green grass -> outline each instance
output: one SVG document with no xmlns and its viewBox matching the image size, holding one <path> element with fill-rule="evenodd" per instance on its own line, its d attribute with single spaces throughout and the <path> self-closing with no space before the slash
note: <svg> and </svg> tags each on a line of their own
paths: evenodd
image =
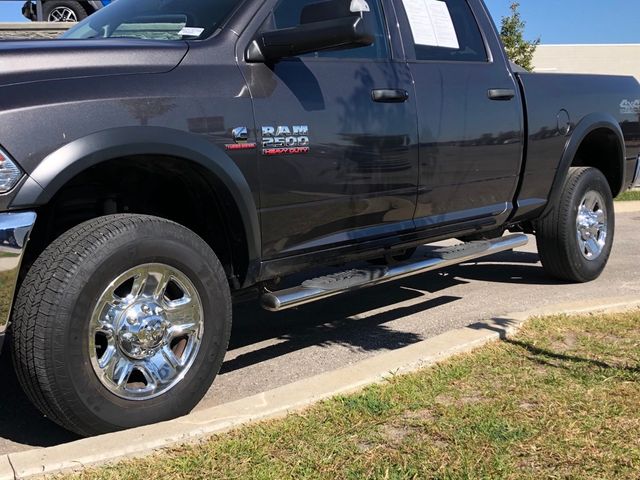
<svg viewBox="0 0 640 480">
<path fill-rule="evenodd" d="M 473 353 L 458 356 L 438 366 L 397 378 L 354 395 L 338 397 L 284 419 L 248 426 L 195 445 L 164 451 L 145 459 L 130 461 L 78 474 L 83 479 L 146 479 L 151 478 L 216 479 L 516 479 L 566 478 L 637 479 L 640 465 L 640 313 L 610 316 L 557 317 L 532 320 L 516 338 L 484 347 Z"/>
<path fill-rule="evenodd" d="M 8 311 L 12 300 L 10 293 L 13 287 L 9 282 L 10 276 L 8 273 L 0 273 L 0 312 Z M 0 317 L 0 327 L 4 327 L 4 323 L 6 319 Z"/>
<path fill-rule="evenodd" d="M 616 201 L 640 201 L 640 190 L 630 190 L 626 192 L 625 192 L 616 198 Z"/>
</svg>

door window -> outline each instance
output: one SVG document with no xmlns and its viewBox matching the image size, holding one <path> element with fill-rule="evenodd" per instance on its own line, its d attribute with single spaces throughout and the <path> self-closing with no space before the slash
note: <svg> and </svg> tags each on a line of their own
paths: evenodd
<svg viewBox="0 0 640 480">
<path fill-rule="evenodd" d="M 448 61 L 487 62 L 488 58 L 483 38 L 474 15 L 466 0 L 403 0 L 404 5 L 413 36 L 416 60 L 437 61 Z"/>
<path fill-rule="evenodd" d="M 374 34 L 374 42 L 371 46 L 365 47 L 317 52 L 305 55 L 305 57 L 333 58 L 374 59 L 387 59 L 389 55 L 388 37 L 385 26 L 380 0 L 328 0 L 324 1 L 312 0 L 281 0 L 274 10 L 272 20 L 274 28 L 280 29 L 298 26 L 302 24 L 326 20 L 334 18 L 353 16 L 355 17 L 362 16 L 369 31 Z"/>
</svg>

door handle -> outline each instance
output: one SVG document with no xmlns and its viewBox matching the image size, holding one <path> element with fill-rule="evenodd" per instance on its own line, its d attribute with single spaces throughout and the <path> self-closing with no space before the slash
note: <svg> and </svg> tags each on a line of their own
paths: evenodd
<svg viewBox="0 0 640 480">
<path fill-rule="evenodd" d="M 496 89 L 490 89 L 488 92 L 488 97 L 490 100 L 503 101 L 508 101 L 513 99 L 516 95 L 515 89 L 502 89 L 498 88 Z"/>
<path fill-rule="evenodd" d="M 372 97 L 373 101 L 380 103 L 401 103 L 406 102 L 409 98 L 409 94 L 406 90 L 400 89 L 377 89 L 372 91 Z"/>
</svg>

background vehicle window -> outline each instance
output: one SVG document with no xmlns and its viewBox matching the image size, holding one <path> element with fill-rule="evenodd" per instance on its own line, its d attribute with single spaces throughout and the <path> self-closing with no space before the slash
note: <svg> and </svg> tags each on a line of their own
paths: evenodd
<svg viewBox="0 0 640 480">
<path fill-rule="evenodd" d="M 306 57 L 331 58 L 350 58 L 381 59 L 389 57 L 388 39 L 381 6 L 379 0 L 361 0 L 352 3 L 368 5 L 370 12 L 355 13 L 351 12 L 352 0 L 330 0 L 326 1 L 310 0 L 281 0 L 273 12 L 273 20 L 274 28 L 280 29 L 294 27 L 309 21 L 311 19 L 302 19 L 303 8 L 309 5 L 318 6 L 320 10 L 330 12 L 333 18 L 362 15 L 370 32 L 374 33 L 374 44 L 370 46 L 350 49 L 345 49 L 317 52 L 303 56 Z"/>
<path fill-rule="evenodd" d="M 484 62 L 488 61 L 485 45 L 479 28 L 475 18 L 466 0 L 437 0 L 447 4 L 453 23 L 459 44 L 459 49 L 422 45 L 415 44 L 415 52 L 417 60 L 456 61 L 471 61 Z"/>
</svg>

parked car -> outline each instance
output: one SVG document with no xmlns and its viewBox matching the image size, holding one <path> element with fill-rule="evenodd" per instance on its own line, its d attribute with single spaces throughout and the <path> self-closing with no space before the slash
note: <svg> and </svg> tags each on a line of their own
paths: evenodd
<svg viewBox="0 0 640 480">
<path fill-rule="evenodd" d="M 29 0 L 24 5 L 22 9 L 23 15 L 28 19 L 34 21 L 63 22 L 78 22 L 100 9 L 109 4 L 113 0 L 42 0 L 42 18 L 38 19 L 37 4 L 37 0 Z"/>
<path fill-rule="evenodd" d="M 265 309 L 277 311 L 523 246 L 534 233 L 543 266 L 550 275 L 567 283 L 595 280 L 607 265 L 615 234 L 614 197 L 640 181 L 640 139 L 637 135 L 638 112 L 625 107 L 640 98 L 640 84 L 632 77 L 525 73 L 513 70 L 482 0 L 118 0 L 70 29 L 60 41 L 3 43 L 0 47 L 0 145 L 0 238 L 4 239 L 0 268 L 0 331 L 5 329 L 17 376 L 28 397 L 47 417 L 79 435 L 91 435 L 164 420 L 188 413 L 207 392 L 222 364 L 231 332 L 232 302 L 258 292 Z M 450 248 L 415 247 L 454 237 L 464 242 Z M 318 267 L 332 266 L 335 273 L 314 278 Z"/>
</svg>

